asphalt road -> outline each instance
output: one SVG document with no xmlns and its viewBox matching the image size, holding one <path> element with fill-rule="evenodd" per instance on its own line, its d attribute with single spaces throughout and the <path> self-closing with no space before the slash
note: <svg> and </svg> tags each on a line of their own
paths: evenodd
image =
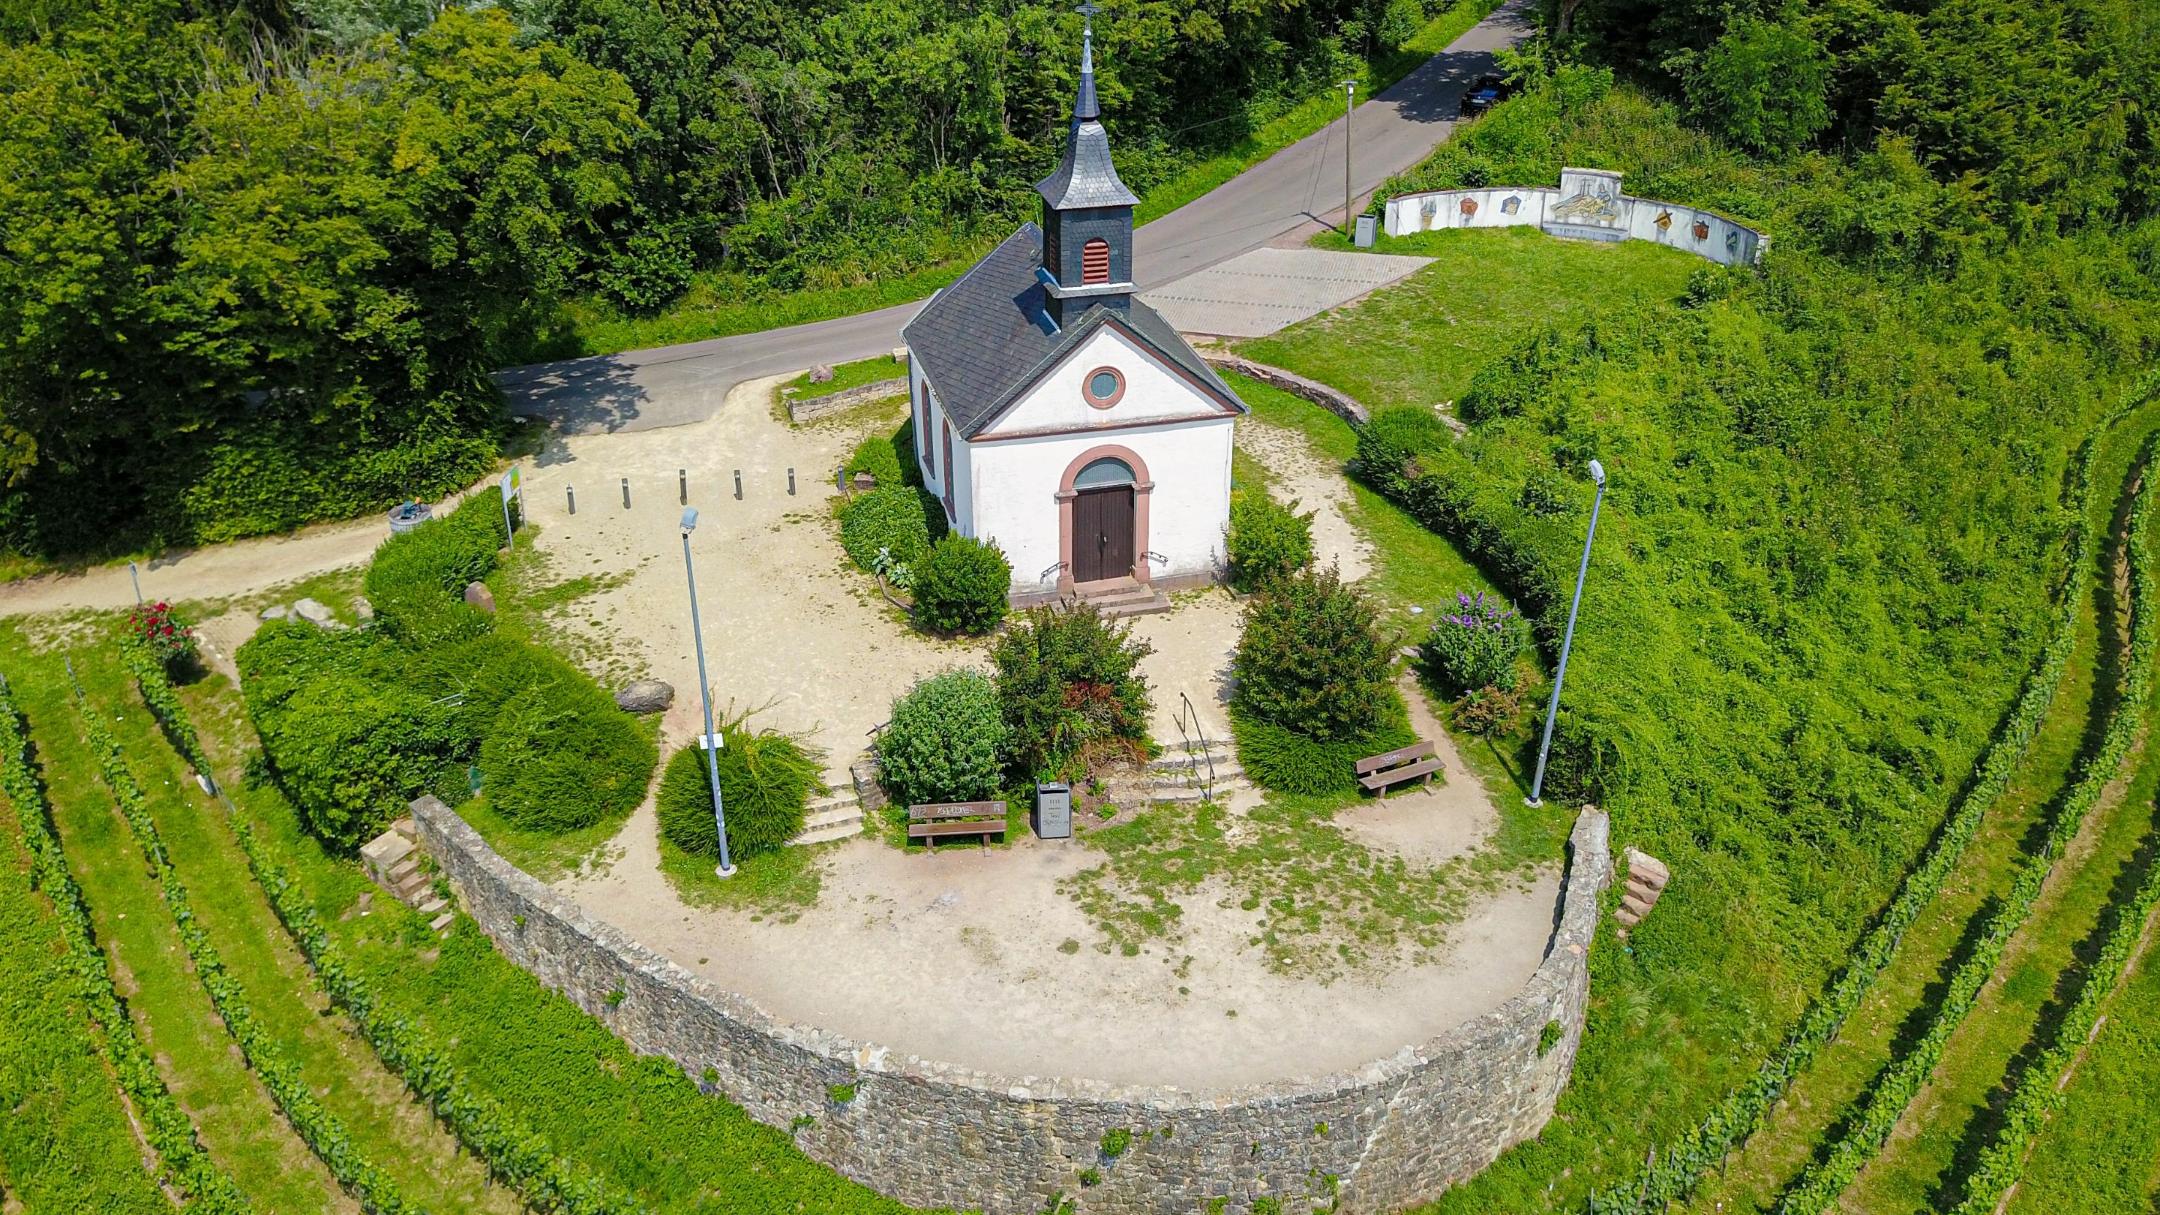
<svg viewBox="0 0 2160 1215">
<path fill-rule="evenodd" d="M 874 356 L 899 346 L 899 330 L 922 304 L 922 300 L 849 317 L 679 345 L 507 369 L 496 374 L 514 413 L 545 417 L 570 434 L 652 429 L 702 421 L 715 411 L 733 386 L 745 380 Z M 1159 287 L 1269 243 L 1299 228 L 1340 222 L 1342 214 L 1344 123 L 1340 119 L 1178 210 L 1136 230 L 1135 259 L 1142 289 Z M 1352 188 L 1361 200 L 1394 174 L 1417 164 L 1452 131 L 1464 85 L 1493 64 L 1493 52 L 1529 34 L 1528 0 L 1512 0 L 1398 83 L 1357 109 L 1352 119 Z"/>
</svg>

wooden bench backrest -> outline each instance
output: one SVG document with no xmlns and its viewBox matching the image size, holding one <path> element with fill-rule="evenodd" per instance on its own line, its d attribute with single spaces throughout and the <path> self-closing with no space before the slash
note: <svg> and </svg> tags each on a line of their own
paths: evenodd
<svg viewBox="0 0 2160 1215">
<path fill-rule="evenodd" d="M 1382 754 L 1358 760 L 1355 766 L 1356 775 L 1364 776 L 1384 769 L 1430 757 L 1434 754 L 1434 745 L 1429 741 L 1420 741 L 1408 746 Z"/>
<path fill-rule="evenodd" d="M 976 802 L 920 804 L 909 806 L 910 821 L 921 822 L 994 816 L 1002 819 L 1006 813 L 1006 803 L 995 801 L 976 801 Z"/>
</svg>

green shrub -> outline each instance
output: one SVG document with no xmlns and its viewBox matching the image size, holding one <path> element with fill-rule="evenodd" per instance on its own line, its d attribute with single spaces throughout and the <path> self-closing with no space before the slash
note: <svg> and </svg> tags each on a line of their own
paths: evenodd
<svg viewBox="0 0 2160 1215">
<path fill-rule="evenodd" d="M 1265 789 L 1308 796 L 1341 796 L 1355 794 L 1359 789 L 1354 769 L 1358 759 L 1406 746 L 1416 740 L 1400 698 L 1389 688 L 1390 702 L 1383 706 L 1378 723 L 1363 735 L 1326 741 L 1257 718 L 1234 703 L 1228 712 L 1241 766 L 1256 784 Z"/>
<path fill-rule="evenodd" d="M 1088 603 L 1028 609 L 1019 623 L 1000 637 L 992 651 L 1001 708 L 1008 732 L 1009 770 L 1023 782 L 1053 774 L 1095 749 L 1112 747 L 1133 755 L 1148 748 L 1149 692 L 1137 666 L 1153 649 Z"/>
<path fill-rule="evenodd" d="M 1007 616 L 1011 566 L 999 546 L 969 537 L 948 534 L 933 545 L 926 560 L 913 570 L 912 585 L 914 619 L 919 626 L 934 632 L 984 634 L 995 628 Z"/>
<path fill-rule="evenodd" d="M 454 710 L 431 691 L 394 677 L 395 647 L 363 633 L 330 634 L 300 621 L 267 624 L 237 655 L 249 706 L 272 773 L 294 802 L 310 831 L 334 848 L 350 851 L 403 815 L 410 800 L 430 790 L 452 796 L 462 783 L 462 766 L 478 740 Z"/>
<path fill-rule="evenodd" d="M 1528 628 L 1521 615 L 1481 591 L 1458 593 L 1455 607 L 1438 612 L 1420 654 L 1433 678 L 1448 694 L 1457 696 L 1488 688 L 1511 693 L 1519 683 L 1519 659 L 1528 642 Z"/>
<path fill-rule="evenodd" d="M 739 717 L 720 724 L 723 745 L 717 761 L 731 860 L 777 850 L 803 831 L 809 797 L 823 790 L 819 760 L 795 740 L 772 730 L 750 730 L 745 718 Z M 656 805 L 662 833 L 677 846 L 695 855 L 717 856 L 718 848 L 714 828 L 710 776 L 705 752 L 694 744 L 678 751 L 670 760 L 662 778 Z"/>
<path fill-rule="evenodd" d="M 510 821 L 529 830 L 568 831 L 628 813 L 642 800 L 656 760 L 656 747 L 637 722 L 591 681 L 580 678 L 553 678 L 537 681 L 508 697 L 479 749 L 478 760 L 487 802 Z"/>
<path fill-rule="evenodd" d="M 1262 490 L 1238 490 L 1232 497 L 1226 544 L 1229 582 L 1237 590 L 1250 593 L 1276 579 L 1306 568 L 1314 558 L 1311 525 L 1314 512 L 1296 513 L 1297 501 L 1285 507 Z"/>
<path fill-rule="evenodd" d="M 462 602 L 464 588 L 493 571 L 504 536 L 500 500 L 485 492 L 472 494 L 447 516 L 391 538 L 378 548 L 365 577 L 365 593 L 383 627 L 407 645 L 418 649 L 476 637 L 492 628 L 492 617 Z"/>
<path fill-rule="evenodd" d="M 902 805 L 930 802 L 988 800 L 998 795 L 1007 734 L 997 691 L 988 677 L 975 670 L 955 670 L 921 680 L 894 704 L 889 725 L 880 733 L 876 746 L 883 782 L 896 802 Z"/>
<path fill-rule="evenodd" d="M 913 441 L 912 421 L 908 421 L 896 434 L 871 434 L 860 440 L 842 466 L 844 477 L 851 478 L 858 472 L 869 472 L 881 488 L 921 483 L 911 446 Z"/>
<path fill-rule="evenodd" d="M 1366 599 L 1331 570 L 1306 572 L 1272 583 L 1249 603 L 1232 667 L 1236 682 L 1235 703 L 1252 719 L 1275 724 L 1319 741 L 1364 738 L 1377 727 L 1393 699 L 1389 650 L 1379 631 L 1376 611 Z"/>
<path fill-rule="evenodd" d="M 908 485 L 882 485 L 876 490 L 853 498 L 841 508 L 841 543 L 851 560 L 866 572 L 881 572 L 880 552 L 884 554 L 884 572 L 897 587 L 910 585 L 910 572 L 926 558 L 934 539 L 945 535 L 946 523 L 941 503 L 927 491 Z"/>
<path fill-rule="evenodd" d="M 1416 35 L 1425 22 L 1426 13 L 1420 0 L 1388 0 L 1380 19 L 1376 32 L 1382 46 L 1386 48 L 1399 48 Z"/>
</svg>

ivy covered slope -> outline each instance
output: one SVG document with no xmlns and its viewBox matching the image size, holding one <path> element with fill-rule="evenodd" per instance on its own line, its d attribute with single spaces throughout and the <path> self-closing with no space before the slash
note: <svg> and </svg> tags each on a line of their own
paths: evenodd
<svg viewBox="0 0 2160 1215">
<path fill-rule="evenodd" d="M 1760 269 L 1696 268 L 1684 296 L 1566 315 L 1498 352 L 1455 339 L 1463 293 L 1432 276 L 1249 348 L 1260 358 L 1328 379 L 1356 352 L 1375 419 L 1361 437 L 1356 473 L 1470 552 L 1556 643 L 1587 519 L 1590 457 L 1612 474 L 1549 778 L 1560 794 L 1598 800 L 1614 813 L 1616 836 L 1665 858 L 1678 877 L 1628 950 L 1599 950 L 1590 1038 L 1555 1125 L 1438 1205 L 1444 1211 L 1570 1209 L 1604 1186 L 1627 1192 L 1652 1147 L 1664 1155 L 1788 1041 L 1803 1013 L 1847 967 L 1955 806 L 2004 761 L 1975 767 L 1992 740 L 2032 730 L 2038 712 L 2019 698 L 2059 632 L 2057 602 L 2076 548 L 2078 447 L 2110 416 L 2144 406 L 2160 323 L 2160 243 L 2152 133 L 2137 123 L 2104 153 L 2081 154 L 2063 132 L 2034 130 L 2032 146 L 1963 145 L 1930 122 L 1984 134 L 1998 82 L 1970 78 L 1974 61 L 2050 80 L 2054 118 L 2065 122 L 2152 84 L 2150 10 L 2081 3 L 2088 25 L 1975 39 L 1963 8 L 2015 19 L 2010 5 L 1948 5 L 1929 20 L 1883 17 L 1941 54 L 1880 57 L 1860 96 L 1843 61 L 1814 75 L 1815 104 L 1798 134 L 1749 131 L 1743 101 L 1788 115 L 1794 68 L 1776 55 L 1839 54 L 1834 13 L 1793 6 L 1804 51 L 1719 12 L 1585 1 L 1561 50 L 1519 65 L 1525 92 L 1461 134 L 1397 188 L 1554 181 L 1564 164 L 1621 169 L 1631 193 L 1720 208 L 1767 229 L 1775 245 Z M 1444 231 L 1388 243 L 1398 251 L 1504 249 L 1537 234 Z M 1618 82 L 1605 60 L 1661 63 L 1678 74 Z M 1432 409 L 1448 397 L 1469 433 L 1457 440 Z M 2025 159 L 2033 146 L 2054 149 L 2053 178 Z M 1661 38 L 1655 55 L 1609 31 Z M 1925 85 L 1935 110 L 1901 111 Z"/>
</svg>

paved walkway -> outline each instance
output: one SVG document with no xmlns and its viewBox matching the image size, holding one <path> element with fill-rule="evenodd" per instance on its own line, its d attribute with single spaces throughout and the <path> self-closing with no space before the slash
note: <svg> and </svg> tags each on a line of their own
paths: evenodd
<svg viewBox="0 0 2160 1215">
<path fill-rule="evenodd" d="M 1347 302 L 1402 279 L 1431 261 L 1427 258 L 1309 249 L 1265 248 L 1249 252 L 1145 294 L 1144 298 L 1185 334 L 1227 337 L 1260 337 Z"/>
<path fill-rule="evenodd" d="M 874 356 L 899 346 L 899 330 L 921 305 L 921 300 L 851 317 L 681 345 L 508 369 L 496 375 L 514 412 L 545 417 L 570 434 L 652 429 L 701 421 L 717 410 L 731 387 L 745 380 Z M 1142 289 L 1156 289 L 1274 242 L 1286 234 L 1342 220 L 1344 122 L 1340 119 L 1185 206 L 1137 230 L 1134 255 Z M 1394 174 L 1414 166 L 1451 134 L 1464 86 L 1494 65 L 1494 50 L 1517 43 L 1531 32 L 1530 0 L 1511 0 L 1426 63 L 1357 110 L 1353 118 L 1353 189 L 1363 199 Z"/>
</svg>

